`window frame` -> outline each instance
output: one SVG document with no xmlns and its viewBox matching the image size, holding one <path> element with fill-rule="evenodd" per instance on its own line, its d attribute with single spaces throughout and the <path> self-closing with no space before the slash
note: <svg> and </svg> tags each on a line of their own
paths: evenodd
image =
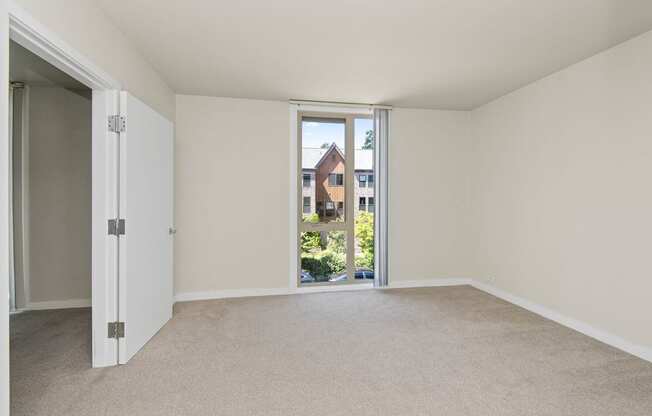
<svg viewBox="0 0 652 416">
<path fill-rule="evenodd" d="M 355 147 L 354 128 L 355 120 L 363 118 L 373 119 L 372 114 L 351 112 L 347 113 L 303 111 L 298 110 L 296 119 L 297 137 L 297 173 L 296 177 L 301 190 L 302 186 L 301 167 L 302 153 L 302 123 L 307 120 L 312 121 L 335 122 L 339 120 L 345 124 L 345 173 L 334 173 L 341 176 L 341 185 L 337 185 L 337 178 L 334 186 L 344 186 L 344 199 L 343 203 L 344 217 L 341 221 L 322 222 L 318 223 L 304 222 L 302 215 L 297 216 L 296 250 L 296 280 L 298 288 L 309 286 L 332 285 L 369 284 L 363 279 L 355 279 L 355 235 L 354 231 L 355 219 Z M 302 233 L 311 231 L 346 231 L 346 269 L 347 279 L 336 282 L 301 283 L 301 247 L 300 240 Z M 315 200 L 315 212 L 319 213 L 320 201 Z M 325 203 L 321 205 L 325 217 L 327 211 Z M 339 201 L 335 201 L 335 215 L 338 211 L 337 205 Z M 330 173 L 327 182 L 330 186 Z M 316 187 L 322 186 L 316 183 Z M 299 199 L 300 204 L 303 199 Z"/>
</svg>

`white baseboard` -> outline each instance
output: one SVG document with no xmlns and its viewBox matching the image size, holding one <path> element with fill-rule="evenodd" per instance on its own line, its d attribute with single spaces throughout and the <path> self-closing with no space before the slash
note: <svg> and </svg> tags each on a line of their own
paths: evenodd
<svg viewBox="0 0 652 416">
<path fill-rule="evenodd" d="M 39 302 L 29 302 L 24 310 L 40 310 L 61 309 L 78 308 L 82 308 L 91 307 L 92 304 L 91 299 L 72 299 L 68 300 L 47 301 Z"/>
<path fill-rule="evenodd" d="M 188 292 L 175 294 L 174 298 L 175 302 L 179 302 L 203 300 L 208 300 L 230 298 L 267 296 L 278 295 L 285 295 L 290 294 L 289 288 L 253 288 L 251 289 L 232 289 L 201 292 Z"/>
<path fill-rule="evenodd" d="M 368 290 L 373 289 L 373 283 L 357 283 L 355 284 L 326 285 L 305 286 L 297 288 L 293 293 L 299 294 L 306 293 L 313 293 L 332 292 L 345 291 Z"/>
<path fill-rule="evenodd" d="M 396 288 L 407 288 L 430 287 L 448 286 L 471 285 L 474 280 L 467 278 L 440 278 L 438 279 L 428 279 L 397 281 L 391 281 L 390 279 L 389 289 Z"/>
<path fill-rule="evenodd" d="M 16 315 L 29 311 L 28 309 L 24 308 L 19 308 L 17 309 L 9 312 L 10 316 L 12 315 Z"/>
<path fill-rule="evenodd" d="M 652 362 L 652 348 L 645 347 L 631 342 L 620 337 L 573 318 L 564 315 L 558 312 L 507 292 L 480 281 L 474 280 L 471 284 L 476 288 L 513 304 L 521 307 L 550 320 L 579 332 L 604 343 L 638 357 L 647 361 Z"/>
<path fill-rule="evenodd" d="M 175 302 L 222 299 L 228 298 L 251 297 L 295 294 L 314 293 L 343 291 L 366 290 L 373 289 L 373 283 L 362 283 L 360 284 L 336 285 L 322 285 L 306 286 L 293 289 L 285 288 L 262 288 L 240 289 L 233 289 L 199 292 L 188 292 L 175 294 L 174 298 Z M 387 288 L 433 287 L 438 286 L 471 285 L 472 279 L 445 278 L 447 279 L 430 279 L 406 281 L 400 281 L 392 284 Z"/>
<path fill-rule="evenodd" d="M 191 292 L 179 293 L 174 296 L 175 302 L 180 302 L 204 300 L 210 300 L 230 298 L 251 297 L 283 295 L 341 291 L 364 290 L 373 289 L 373 284 L 367 284 L 334 285 L 332 286 L 323 285 L 307 286 L 293 289 L 287 288 L 262 288 L 240 289 L 232 289 L 201 292 Z"/>
</svg>

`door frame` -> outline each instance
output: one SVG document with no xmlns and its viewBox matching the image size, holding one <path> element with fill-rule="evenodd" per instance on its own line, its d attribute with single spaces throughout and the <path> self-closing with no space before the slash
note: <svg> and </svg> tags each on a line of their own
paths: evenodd
<svg viewBox="0 0 652 416">
<path fill-rule="evenodd" d="M 117 341 L 107 337 L 107 323 L 117 320 L 117 240 L 107 234 L 107 218 L 116 218 L 118 197 L 117 190 L 117 168 L 119 160 L 117 152 L 118 134 L 107 130 L 107 116 L 118 113 L 118 92 L 121 88 L 121 84 L 91 62 L 13 2 L 8 2 L 9 38 L 92 89 L 92 270 L 92 367 L 99 367 L 117 365 Z M 8 135 L 3 131 L 4 136 L 8 141 Z"/>
</svg>

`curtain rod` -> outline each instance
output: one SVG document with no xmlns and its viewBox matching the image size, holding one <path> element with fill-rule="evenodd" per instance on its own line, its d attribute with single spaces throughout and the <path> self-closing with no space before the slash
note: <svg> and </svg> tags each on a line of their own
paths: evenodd
<svg viewBox="0 0 652 416">
<path fill-rule="evenodd" d="M 392 110 L 393 107 L 389 105 L 371 104 L 356 103 L 336 102 L 315 101 L 307 100 L 300 100 L 290 99 L 289 102 L 290 104 L 303 105 L 327 106 L 334 107 L 362 108 L 377 109 L 385 109 Z"/>
</svg>

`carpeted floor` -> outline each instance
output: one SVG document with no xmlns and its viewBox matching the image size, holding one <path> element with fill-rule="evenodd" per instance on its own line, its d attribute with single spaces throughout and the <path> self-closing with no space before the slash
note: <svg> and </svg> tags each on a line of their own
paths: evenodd
<svg viewBox="0 0 652 416">
<path fill-rule="evenodd" d="M 483 415 L 528 415 L 619 416 L 652 414 L 652 365 L 468 286 L 453 287 L 345 292 L 221 300 L 176 304 L 174 318 L 128 365 L 105 369 L 90 369 L 90 313 L 89 309 L 33 312 L 13 315 L 11 348 L 12 416 L 69 415 L 184 415 Z"/>
</svg>

